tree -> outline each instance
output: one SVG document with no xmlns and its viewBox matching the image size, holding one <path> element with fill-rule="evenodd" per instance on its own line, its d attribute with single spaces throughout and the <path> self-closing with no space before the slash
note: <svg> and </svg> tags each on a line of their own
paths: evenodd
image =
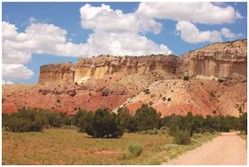
<svg viewBox="0 0 249 167">
<path fill-rule="evenodd" d="M 48 124 L 52 127 L 63 127 L 61 126 L 71 124 L 69 120 L 69 116 L 68 118 L 67 114 L 62 112 L 58 113 L 52 111 L 48 111 L 47 113 L 46 111 L 46 115 L 48 119 Z"/>
<path fill-rule="evenodd" d="M 157 113 L 157 112 L 153 107 L 149 107 L 148 104 L 144 104 L 140 107 L 142 108 L 137 109 L 135 116 L 135 120 L 136 120 L 138 126 L 137 127 L 139 131 L 147 130 L 151 129 L 158 128 L 161 115 L 161 113 Z"/>
<path fill-rule="evenodd" d="M 72 118 L 72 124 L 76 126 L 79 126 L 79 122 L 81 117 L 82 117 L 87 113 L 89 113 L 85 110 L 78 110 L 78 111 Z"/>
<path fill-rule="evenodd" d="M 5 129 L 8 125 L 9 121 L 9 115 L 5 113 L 2 113 L 2 125 Z"/>
<path fill-rule="evenodd" d="M 134 117 L 130 114 L 128 109 L 121 107 L 123 108 L 119 108 L 117 112 L 118 113 L 117 116 L 117 121 L 118 121 L 120 126 L 123 130 L 127 130 L 129 132 L 136 132 L 138 130 L 137 127 L 137 123 Z"/>
<path fill-rule="evenodd" d="M 80 131 L 81 132 L 85 132 L 85 129 L 88 123 L 90 123 L 90 122 L 92 118 L 92 113 L 90 112 L 85 111 L 87 110 L 80 110 L 73 116 L 72 120 L 72 124 L 78 127 L 79 127 Z"/>
<path fill-rule="evenodd" d="M 116 118 L 117 118 L 117 115 L 115 113 L 111 113 L 106 109 L 99 109 L 91 116 L 90 116 L 86 123 L 85 128 L 85 132 L 89 135 L 95 138 L 118 138 L 122 137 L 123 133 L 123 129 L 120 127 L 119 123 Z"/>
<path fill-rule="evenodd" d="M 38 110 L 39 111 L 28 109 L 22 108 L 22 109 L 17 112 L 18 113 L 13 113 L 8 116 L 5 116 L 4 127 L 8 130 L 14 132 L 24 132 L 37 131 L 41 131 L 43 128 L 48 122 L 47 118 L 46 117 L 43 112 Z"/>
<path fill-rule="evenodd" d="M 245 132 L 247 135 L 247 113 L 243 113 L 239 118 L 240 126 L 240 130 Z"/>
</svg>

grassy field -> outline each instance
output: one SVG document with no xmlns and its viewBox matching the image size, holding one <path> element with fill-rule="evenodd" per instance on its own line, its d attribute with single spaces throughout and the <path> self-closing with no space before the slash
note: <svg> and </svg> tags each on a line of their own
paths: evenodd
<svg viewBox="0 0 249 167">
<path fill-rule="evenodd" d="M 162 162 L 181 154 L 185 151 L 192 149 L 213 138 L 216 135 L 202 135 L 192 138 L 192 144 L 187 146 L 180 146 L 172 143 L 172 137 L 166 134 L 159 135 L 139 134 L 125 133 L 121 139 L 97 139 L 89 138 L 86 134 L 80 133 L 75 129 L 46 129 L 42 132 L 22 133 L 14 133 L 3 130 L 2 135 L 2 159 L 4 164 L 18 165 L 39 164 L 47 165 L 54 164 L 58 164 L 71 165 L 75 164 L 82 165 L 92 165 L 107 164 L 120 165 L 125 164 L 129 165 L 134 164 L 159 164 Z M 143 144 L 143 153 L 138 157 L 127 159 L 123 159 L 122 154 L 127 150 L 127 146 L 130 142 Z"/>
</svg>

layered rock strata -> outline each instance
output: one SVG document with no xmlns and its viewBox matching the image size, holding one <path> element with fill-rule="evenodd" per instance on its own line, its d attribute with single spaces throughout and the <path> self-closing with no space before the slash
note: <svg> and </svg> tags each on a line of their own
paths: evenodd
<svg viewBox="0 0 249 167">
<path fill-rule="evenodd" d="M 190 52 L 179 57 L 177 61 L 177 68 L 176 70 L 178 75 L 183 75 L 186 71 L 190 77 L 201 79 L 239 79 L 246 80 L 247 74 L 247 40 L 237 40 L 239 41 L 220 43 L 212 44 L 200 49 L 194 51 L 190 51 Z"/>
<path fill-rule="evenodd" d="M 237 41 L 212 44 L 200 49 L 190 52 L 178 57 L 171 55 L 154 55 L 133 57 L 129 56 L 121 57 L 106 55 L 90 58 L 80 58 L 76 64 L 68 63 L 62 63 L 46 65 L 40 67 L 40 74 L 38 83 L 61 82 L 76 83 L 80 84 L 91 78 L 101 78 L 105 76 L 120 72 L 124 74 L 133 74 L 138 73 L 142 74 L 156 70 L 162 70 L 169 73 L 176 74 L 176 77 L 181 77 L 187 74 L 191 78 L 215 80 L 224 79 L 235 79 L 245 80 L 247 75 L 247 40 L 239 40 Z"/>
<path fill-rule="evenodd" d="M 167 55 L 169 56 L 161 55 L 155 55 L 136 57 L 131 57 L 127 56 L 123 57 L 110 56 L 106 55 L 104 56 L 100 56 L 93 58 L 85 58 L 79 59 L 79 60 L 76 65 L 76 68 L 74 82 L 80 83 L 86 79 L 91 78 L 101 78 L 106 75 L 121 72 L 125 74 L 133 74 L 137 73 L 142 74 L 153 71 L 154 70 L 162 70 L 171 73 L 175 73 L 176 59 L 177 58 L 173 55 Z"/>
<path fill-rule="evenodd" d="M 44 65 L 40 67 L 40 73 L 38 83 L 43 84 L 43 83 L 52 82 L 64 82 L 73 83 L 75 74 L 75 65 L 69 62 L 67 63 L 60 63 Z"/>
<path fill-rule="evenodd" d="M 142 74 L 156 70 L 162 70 L 171 73 L 175 73 L 176 57 L 172 55 L 164 56 L 166 55 L 155 55 L 136 57 L 131 57 L 127 56 L 123 57 L 112 56 L 106 55 L 90 58 L 80 58 L 76 64 L 68 63 L 64 63 L 44 65 L 40 67 L 40 74 L 38 83 L 61 82 L 65 82 L 72 83 L 74 82 L 80 84 L 89 79 L 90 78 L 101 78 L 109 74 L 109 75 L 120 72 L 124 74 L 133 74 L 138 73 Z"/>
</svg>

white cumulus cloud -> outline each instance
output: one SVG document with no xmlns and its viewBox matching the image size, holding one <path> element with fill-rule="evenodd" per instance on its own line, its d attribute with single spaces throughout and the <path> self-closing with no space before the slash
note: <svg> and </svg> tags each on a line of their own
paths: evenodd
<svg viewBox="0 0 249 167">
<path fill-rule="evenodd" d="M 151 40 L 147 38 L 144 34 L 148 32 L 152 32 L 156 34 L 160 33 L 162 27 L 161 23 L 158 22 L 151 18 L 146 17 L 142 15 L 138 15 L 136 12 L 124 14 L 121 10 L 114 10 L 108 5 L 103 4 L 97 7 L 87 4 L 80 8 L 81 20 L 81 25 L 83 29 L 90 29 L 94 32 L 89 35 L 86 45 L 87 51 L 85 52 L 90 55 L 95 56 L 101 54 L 110 54 L 120 56 L 129 55 L 133 56 L 134 55 L 138 56 L 143 55 L 155 53 L 154 54 L 160 53 L 163 54 L 169 54 L 173 52 L 166 46 L 162 44 L 157 44 Z"/>
<path fill-rule="evenodd" d="M 28 79 L 34 75 L 33 71 L 32 71 L 22 64 L 2 64 L 2 76 L 4 80 L 9 80 L 10 83 L 13 80 L 20 80 L 18 79 L 23 80 Z"/>
<path fill-rule="evenodd" d="M 226 37 L 224 38 L 230 38 L 228 39 L 239 37 L 243 35 L 241 34 L 236 34 L 232 33 L 229 29 L 225 28 L 223 28 L 219 31 L 215 30 L 211 31 L 201 31 L 192 23 L 188 21 L 178 21 L 178 22 L 176 25 L 176 29 L 179 33 L 180 37 L 186 42 L 191 43 L 212 42 L 221 42 L 222 40 L 222 36 Z"/>
<path fill-rule="evenodd" d="M 124 32 L 137 33 L 141 32 L 145 33 L 151 31 L 157 34 L 161 31 L 161 23 L 155 21 L 154 19 L 145 17 L 142 15 L 137 15 L 137 13 L 131 13 L 125 14 L 120 10 L 114 10 L 108 5 L 103 4 L 99 7 L 96 7 L 89 4 L 86 4 L 80 8 L 81 20 L 81 24 L 82 28 L 87 29 L 91 29 L 96 32 L 100 31 L 116 33 L 120 32 L 120 33 Z"/>
<path fill-rule="evenodd" d="M 137 13 L 147 16 L 147 17 L 165 19 L 170 19 L 180 21 L 190 21 L 195 23 L 210 24 L 216 24 L 231 23 L 238 19 L 242 18 L 242 17 L 239 12 L 235 10 L 232 6 L 228 6 L 220 5 L 214 3 L 204 2 L 177 2 L 179 3 L 173 2 L 143 2 L 139 4 L 139 8 L 137 9 Z"/>
<path fill-rule="evenodd" d="M 221 34 L 226 38 L 230 38 L 228 39 L 239 37 L 243 35 L 241 33 L 237 34 L 231 32 L 231 30 L 226 28 L 222 28 L 221 30 Z"/>
<path fill-rule="evenodd" d="M 39 54 L 43 53 L 55 55 L 66 56 L 81 56 L 83 52 L 81 45 L 72 44 L 71 42 L 67 42 L 66 37 L 67 32 L 64 30 L 51 24 L 42 24 L 38 23 L 36 24 L 32 24 L 26 28 L 24 32 L 17 32 L 16 26 L 7 22 L 2 22 L 2 59 L 3 67 L 2 65 L 3 79 L 8 80 L 29 79 L 35 74 L 23 64 L 29 63 L 32 58 L 32 54 L 36 53 Z"/>
<path fill-rule="evenodd" d="M 153 54 L 158 54 L 162 53 L 167 54 L 171 54 L 172 52 L 171 50 L 166 47 L 168 46 L 162 45 L 164 44 L 159 45 L 144 36 L 132 33 L 111 33 L 101 32 L 97 32 L 92 34 L 91 34 L 88 40 L 88 51 L 91 55 L 108 54 L 120 56 L 128 55 L 135 56 Z"/>
<path fill-rule="evenodd" d="M 66 36 L 67 34 L 66 30 L 60 28 L 52 24 L 43 24 L 39 23 L 35 24 L 32 24 L 25 29 L 25 32 L 18 33 L 17 28 L 13 25 L 7 22 L 2 22 L 3 28 L 3 34 L 2 38 L 3 44 L 2 43 L 3 49 L 3 63 L 8 64 L 18 63 L 19 64 L 24 64 L 28 63 L 31 59 L 33 53 L 40 54 L 49 54 L 61 56 L 76 57 L 84 56 L 84 45 L 76 44 L 72 44 L 71 42 L 67 42 Z"/>
<path fill-rule="evenodd" d="M 179 21 L 176 26 L 176 31 L 177 29 L 180 33 L 181 38 L 185 41 L 189 43 L 193 43 L 208 42 L 218 42 L 222 41 L 221 35 L 219 31 L 213 30 L 215 31 L 199 31 L 199 30 L 195 25 L 188 21 Z"/>
</svg>

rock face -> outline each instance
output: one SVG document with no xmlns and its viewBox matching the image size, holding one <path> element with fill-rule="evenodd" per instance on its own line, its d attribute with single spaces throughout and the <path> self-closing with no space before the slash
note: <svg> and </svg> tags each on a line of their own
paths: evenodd
<svg viewBox="0 0 249 167">
<path fill-rule="evenodd" d="M 114 56 L 104 55 L 105 56 L 100 56 L 92 58 L 81 58 L 76 64 L 66 63 L 53 64 L 41 66 L 40 70 L 40 74 L 38 83 L 45 83 L 62 81 L 63 82 L 73 83 L 74 82 L 80 84 L 90 78 L 101 78 L 106 75 L 110 75 L 116 73 L 121 72 L 124 74 L 131 74 L 140 73 L 142 74 L 150 72 L 154 70 L 162 70 L 171 73 L 175 73 L 176 57 L 172 55 L 167 56 L 163 55 L 155 55 L 136 57 L 127 57 L 129 56 L 122 57 L 118 57 Z"/>
<path fill-rule="evenodd" d="M 75 83 L 80 84 L 91 78 L 101 78 L 108 75 L 120 72 L 124 74 L 132 74 L 139 73 L 143 74 L 155 70 L 162 70 L 174 74 L 178 77 L 182 77 L 186 72 L 191 78 L 204 79 L 235 79 L 246 80 L 247 74 L 247 40 L 239 40 L 237 41 L 212 44 L 200 49 L 190 52 L 179 57 L 172 55 L 164 56 L 166 55 L 155 55 L 136 57 L 131 57 L 127 56 L 123 57 L 104 55 L 92 58 L 80 58 L 76 64 L 68 63 L 60 63 L 41 66 L 39 79 L 38 83 L 60 82 Z"/>
<path fill-rule="evenodd" d="M 190 77 L 193 77 L 203 79 L 229 79 L 233 78 L 239 79 L 246 80 L 247 76 L 247 40 L 239 40 L 237 41 L 229 42 L 212 44 L 198 50 L 193 51 L 186 54 L 178 58 L 177 64 L 178 68 L 176 70 L 178 75 L 183 75 L 187 71 Z"/>
<path fill-rule="evenodd" d="M 48 109 L 57 112 L 65 112 L 71 115 L 75 114 L 79 108 L 89 111 L 94 111 L 99 108 L 107 108 L 115 112 L 120 107 L 127 107 L 133 114 L 143 103 L 147 103 L 164 115 L 178 114 L 185 115 L 188 111 L 194 114 L 207 115 L 218 115 L 216 114 L 239 116 L 240 112 L 247 112 L 247 50 L 247 40 L 239 40 L 237 41 L 212 44 L 200 49 L 190 52 L 178 57 L 171 55 L 153 55 L 137 57 L 120 57 L 104 55 L 92 58 L 80 58 L 76 64 L 68 63 L 62 63 L 46 65 L 40 67 L 40 74 L 38 84 L 28 85 L 21 84 L 13 85 L 3 85 L 2 104 L 2 111 L 8 113 L 15 112 L 23 107 Z M 189 80 L 182 80 L 185 75 L 189 76 Z"/>
<path fill-rule="evenodd" d="M 58 64 L 54 64 L 44 65 L 40 67 L 40 73 L 38 83 L 43 84 L 41 83 L 54 82 L 66 82 L 71 83 L 74 81 L 75 69 L 75 65 L 71 63 L 56 63 Z"/>
</svg>

